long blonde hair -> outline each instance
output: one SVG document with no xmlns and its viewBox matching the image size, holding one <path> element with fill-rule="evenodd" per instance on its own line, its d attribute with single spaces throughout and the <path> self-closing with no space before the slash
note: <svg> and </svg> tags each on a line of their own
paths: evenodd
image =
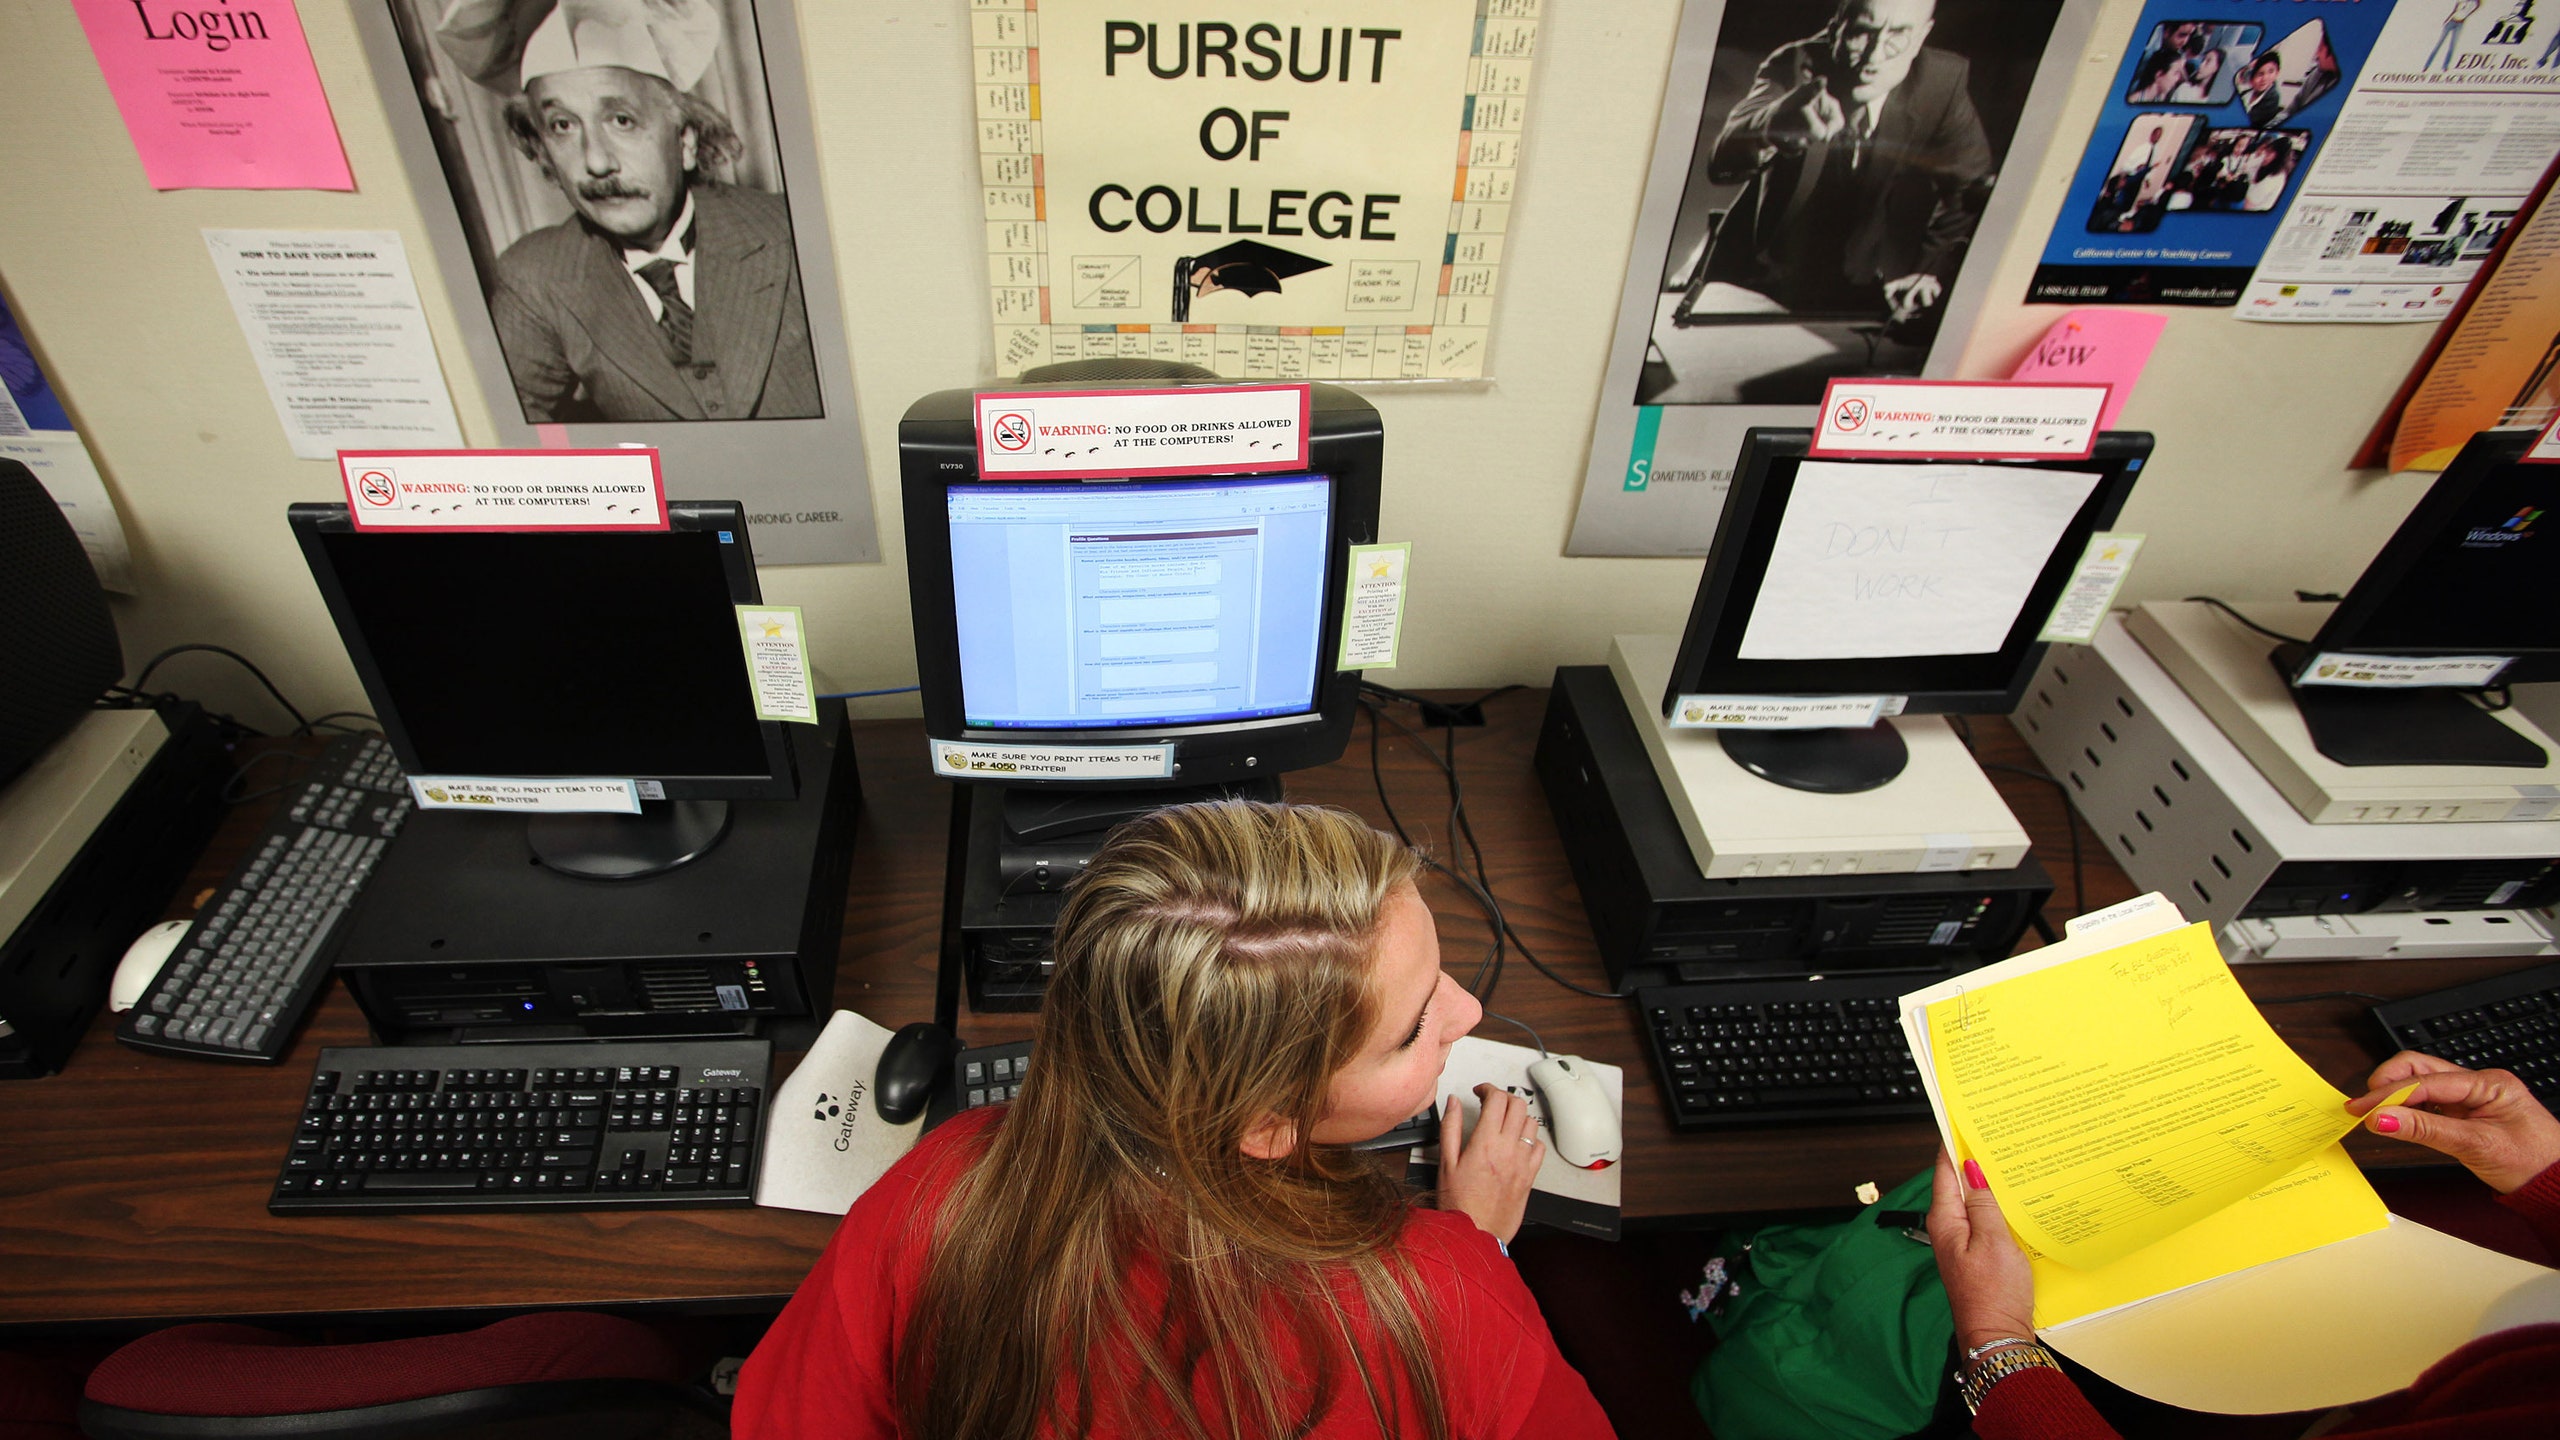
<svg viewBox="0 0 2560 1440">
<path fill-rule="evenodd" d="M 1401 1184 L 1367 1156 L 1305 1143 L 1278 1161 L 1247 1155 L 1246 1136 L 1274 1115 L 1306 1137 L 1324 1114 L 1330 1080 L 1363 1048 L 1379 1016 L 1369 974 L 1388 897 L 1418 873 L 1413 852 L 1346 813 L 1322 808 L 1226 801 L 1165 808 L 1117 830 L 1072 889 L 1055 931 L 1056 969 L 1036 1031 L 1035 1063 L 1014 1104 L 934 1216 L 929 1265 L 896 1361 L 905 1429 L 929 1440 L 1023 1440 L 1168 1419 L 1195 1440 L 1304 1434 L 1336 1403 L 1364 1403 L 1387 1434 L 1409 1400 L 1432 1440 L 1447 1437 L 1445 1403 L 1430 1363 L 1422 1286 L 1394 1244 L 1409 1209 Z M 1144 1260 L 1164 1277 L 1163 1312 L 1138 1314 L 1124 1280 Z M 1205 1392 L 1224 1421 L 1216 1432 L 1195 1398 Z"/>
</svg>

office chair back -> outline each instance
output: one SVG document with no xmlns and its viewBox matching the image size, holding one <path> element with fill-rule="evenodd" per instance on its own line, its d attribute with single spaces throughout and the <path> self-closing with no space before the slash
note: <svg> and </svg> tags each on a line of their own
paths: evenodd
<svg viewBox="0 0 2560 1440">
<path fill-rule="evenodd" d="M 595 1314 L 563 1312 L 515 1317 L 471 1332 L 349 1345 L 311 1345 L 273 1331 L 231 1324 L 187 1324 L 147 1336 L 110 1355 L 90 1376 L 79 1416 L 83 1433 L 99 1440 L 549 1440 L 635 1440 L 660 1428 L 684 1397 L 682 1364 L 658 1333 L 636 1322 Z"/>
</svg>

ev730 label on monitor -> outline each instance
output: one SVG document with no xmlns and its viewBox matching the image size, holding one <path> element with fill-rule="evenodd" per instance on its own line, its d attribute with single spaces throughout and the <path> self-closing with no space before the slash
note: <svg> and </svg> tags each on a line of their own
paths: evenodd
<svg viewBox="0 0 2560 1440">
<path fill-rule="evenodd" d="M 633 780 L 608 778 L 520 779 L 413 775 L 408 778 L 414 802 L 420 809 L 474 810 L 493 813 L 568 812 L 641 813 L 639 790 Z"/>
<path fill-rule="evenodd" d="M 960 778 L 1050 780 L 1170 779 L 1174 772 L 1174 746 L 1170 743 L 1132 746 L 1072 747 L 1010 745 L 980 742 L 929 741 L 935 773 Z"/>
</svg>

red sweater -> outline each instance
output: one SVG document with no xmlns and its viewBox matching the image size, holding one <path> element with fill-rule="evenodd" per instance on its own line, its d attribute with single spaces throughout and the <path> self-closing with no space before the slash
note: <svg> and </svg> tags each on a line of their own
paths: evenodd
<svg viewBox="0 0 2560 1440">
<path fill-rule="evenodd" d="M 915 1215 L 933 1213 L 964 1166 L 983 1152 L 985 1136 L 1000 1106 L 961 1116 L 926 1138 L 857 1200 L 819 1262 L 746 1363 L 740 1378 L 730 1427 L 741 1440 L 771 1437 L 886 1437 L 899 1435 L 894 1363 L 927 1263 L 925 1227 L 906 1224 Z M 1534 1300 L 1493 1239 L 1460 1213 L 1416 1209 L 1398 1240 L 1445 1322 L 1432 1339 L 1453 1436 L 1489 1440 L 1612 1436 L 1611 1426 L 1581 1377 L 1563 1360 Z M 1354 1393 L 1332 1407 L 1311 1435 L 1333 1440 L 1379 1434 L 1368 1405 Z M 1418 1414 L 1407 1397 L 1403 1434 L 1420 1435 Z M 1135 1294 L 1153 1291 L 1143 1264 L 1129 1279 Z M 1171 1427 L 1152 1427 L 1103 1433 L 1172 1433 Z M 1291 1364 L 1286 1373 L 1308 1373 L 1314 1366 Z"/>
<path fill-rule="evenodd" d="M 2560 1324 L 2522 1326 L 2476 1339 L 2427 1369 L 2410 1387 L 2357 1405 L 2352 1418 L 2328 1433 L 2386 1440 L 2499 1440 L 2503 1437 L 2547 1437 L 2560 1432 Z M 1981 1440 L 2118 1440 L 2118 1436 L 2062 1373 L 2039 1367 L 2021 1371 L 1997 1383 L 1986 1396 L 1973 1428 Z M 2522 1213 L 2555 1249 L 2560 1249 L 2560 1164 L 2555 1164 L 2500 1201 Z"/>
</svg>

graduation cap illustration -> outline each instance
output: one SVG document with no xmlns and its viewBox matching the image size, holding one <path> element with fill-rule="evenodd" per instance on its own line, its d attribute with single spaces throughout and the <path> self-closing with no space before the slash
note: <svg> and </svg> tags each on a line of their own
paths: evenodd
<svg viewBox="0 0 2560 1440">
<path fill-rule="evenodd" d="M 1196 257 L 1184 256 L 1175 263 L 1172 318 L 1177 323 L 1188 320 L 1190 304 L 1198 297 L 1224 290 L 1253 295 L 1281 292 L 1284 280 L 1331 265 L 1327 262 L 1252 240 L 1239 240 Z"/>
</svg>

